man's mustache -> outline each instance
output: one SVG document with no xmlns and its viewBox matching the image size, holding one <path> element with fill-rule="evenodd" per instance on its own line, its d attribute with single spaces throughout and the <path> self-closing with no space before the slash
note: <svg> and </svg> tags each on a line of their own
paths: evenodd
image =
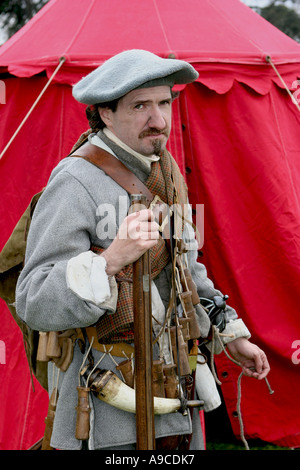
<svg viewBox="0 0 300 470">
<path fill-rule="evenodd" d="M 151 128 L 146 130 L 141 133 L 140 132 L 139 138 L 143 138 L 148 136 L 159 135 L 164 135 L 167 137 L 168 137 L 168 133 L 167 129 L 160 130 L 155 128 Z"/>
</svg>

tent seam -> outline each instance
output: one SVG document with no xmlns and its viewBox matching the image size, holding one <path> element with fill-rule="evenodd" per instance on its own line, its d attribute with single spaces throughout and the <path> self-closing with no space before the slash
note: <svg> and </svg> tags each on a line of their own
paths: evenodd
<svg viewBox="0 0 300 470">
<path fill-rule="evenodd" d="M 162 30 L 163 34 L 164 35 L 167 47 L 169 50 L 170 51 L 172 50 L 168 40 L 164 26 L 157 6 L 156 0 L 153 0 L 154 7 L 156 11 L 157 16 Z"/>
<path fill-rule="evenodd" d="M 228 23 L 229 23 L 234 30 L 239 33 L 244 40 L 245 38 L 243 35 L 241 29 L 236 27 L 231 21 L 230 18 L 226 15 L 224 15 L 224 12 L 219 9 L 218 11 L 227 22 Z M 263 56 L 267 55 L 266 54 L 258 45 L 249 38 L 246 38 L 262 55 Z M 213 8 L 217 11 L 216 7 L 215 7 L 211 1 L 212 0 L 208 0 L 208 1 L 212 7 Z"/>
<path fill-rule="evenodd" d="M 29 383 L 29 389 L 27 398 L 26 409 L 24 418 L 24 422 L 21 436 L 20 443 L 20 450 L 24 449 L 23 448 L 26 431 L 26 430 L 28 426 L 28 415 L 30 406 L 31 398 L 31 383 Z"/>
<path fill-rule="evenodd" d="M 280 126 L 279 125 L 277 112 L 274 100 L 272 95 L 270 92 L 270 97 L 274 114 L 275 119 L 278 132 L 280 139 L 281 145 L 283 152 L 284 158 L 288 173 L 291 186 L 292 187 L 296 205 L 298 208 L 298 212 L 300 212 L 299 202 L 298 200 L 294 182 L 292 177 L 292 173 L 287 157 L 287 153 Z"/>
<path fill-rule="evenodd" d="M 58 153 L 61 159 L 62 157 L 63 139 L 63 120 L 65 109 L 65 88 L 63 88 L 62 93 L 61 103 L 60 122 L 59 142 L 59 146 Z"/>
<path fill-rule="evenodd" d="M 95 0 L 93 0 L 91 4 L 87 10 L 85 15 L 81 23 L 78 28 L 77 32 L 74 35 L 68 46 L 66 47 L 65 52 L 61 55 L 67 54 L 70 48 L 74 43 L 76 39 L 80 33 L 90 14 L 90 12 L 94 6 L 95 2 Z"/>
</svg>

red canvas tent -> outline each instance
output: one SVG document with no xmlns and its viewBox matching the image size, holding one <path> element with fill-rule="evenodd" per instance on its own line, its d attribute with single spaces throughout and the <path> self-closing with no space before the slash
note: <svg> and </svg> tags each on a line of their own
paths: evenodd
<svg viewBox="0 0 300 470">
<path fill-rule="evenodd" d="M 18 129 L 0 159 L 1 202 L 1 249 L 33 195 L 45 185 L 52 169 L 68 152 L 80 133 L 87 128 L 83 106 L 75 102 L 71 93 L 71 85 L 112 55 L 125 49 L 137 48 L 146 49 L 165 57 L 171 56 L 191 62 L 200 74 L 198 81 L 184 88 L 174 106 L 173 129 L 169 147 L 185 174 L 193 207 L 204 203 L 204 240 L 202 261 L 207 265 L 209 275 L 230 300 L 252 332 L 252 339 L 267 352 L 272 369 L 268 379 L 275 393 L 270 395 L 265 383 L 243 378 L 241 408 L 245 438 L 258 438 L 281 445 L 300 446 L 300 408 L 298 403 L 300 350 L 299 289 L 300 259 L 300 215 L 299 204 L 300 162 L 299 111 L 286 90 L 296 91 L 300 74 L 300 46 L 268 23 L 237 0 L 132 0 L 125 2 L 118 0 L 50 0 L 48 4 L 25 26 L 0 48 L 0 78 L 5 85 L 6 104 L 0 104 L 0 152 Z M 42 435 L 48 399 L 46 392 L 36 383 L 33 394 L 22 345 L 21 335 L 5 304 L 1 300 L 0 415 L 0 449 L 26 449 Z M 237 413 L 237 379 L 241 370 L 222 354 L 217 360 L 217 368 L 228 413 L 235 434 L 239 436 L 240 428 Z"/>
</svg>

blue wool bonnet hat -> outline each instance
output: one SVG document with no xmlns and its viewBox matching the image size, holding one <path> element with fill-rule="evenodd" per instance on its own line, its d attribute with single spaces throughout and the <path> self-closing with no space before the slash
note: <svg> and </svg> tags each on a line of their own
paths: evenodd
<svg viewBox="0 0 300 470">
<path fill-rule="evenodd" d="M 100 66 L 78 82 L 73 88 L 73 97 L 80 102 L 89 105 L 108 102 L 120 98 L 134 89 L 149 87 L 166 85 L 172 87 L 176 84 L 187 84 L 193 82 L 199 75 L 192 65 L 184 61 L 175 59 L 164 59 L 148 51 L 135 49 L 122 52 L 110 58 Z"/>
</svg>

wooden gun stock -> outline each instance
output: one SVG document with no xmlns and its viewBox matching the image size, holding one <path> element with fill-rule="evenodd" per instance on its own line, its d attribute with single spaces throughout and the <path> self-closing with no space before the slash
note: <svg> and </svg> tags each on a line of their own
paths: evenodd
<svg viewBox="0 0 300 470">
<path fill-rule="evenodd" d="M 137 450 L 155 450 L 155 444 L 154 415 L 152 385 L 152 324 L 151 299 L 151 272 L 149 250 L 136 261 L 133 264 L 133 299 L 134 321 L 135 367 L 136 401 L 136 446 Z M 131 195 L 131 203 L 138 209 L 138 205 L 146 206 L 146 197 L 140 194 L 138 195 Z"/>
</svg>

